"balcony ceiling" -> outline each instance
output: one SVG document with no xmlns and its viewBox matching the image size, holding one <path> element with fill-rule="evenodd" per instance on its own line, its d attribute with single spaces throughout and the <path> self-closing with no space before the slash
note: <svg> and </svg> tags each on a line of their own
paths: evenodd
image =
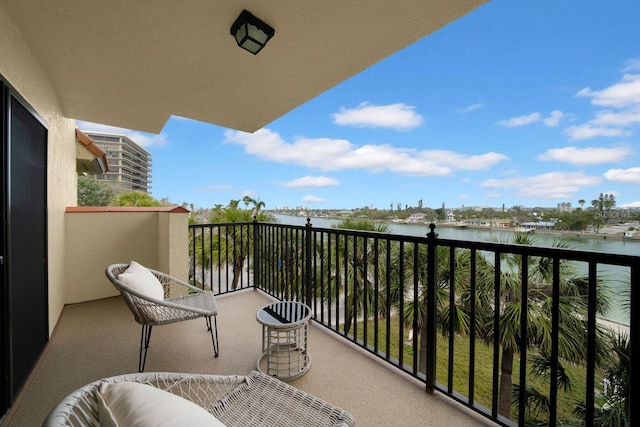
<svg viewBox="0 0 640 427">
<path fill-rule="evenodd" d="M 377 62 L 476 8 L 488 0 L 383 0 L 271 1 L 195 0 L 183 2 L 173 0 L 117 1 L 57 0 L 0 0 L 0 4 L 21 33 L 58 94 L 64 114 L 71 118 L 158 133 L 172 114 L 231 128 L 252 132 Z M 237 47 L 228 30 L 242 9 L 246 9 L 275 28 L 275 36 L 257 57 Z"/>
</svg>

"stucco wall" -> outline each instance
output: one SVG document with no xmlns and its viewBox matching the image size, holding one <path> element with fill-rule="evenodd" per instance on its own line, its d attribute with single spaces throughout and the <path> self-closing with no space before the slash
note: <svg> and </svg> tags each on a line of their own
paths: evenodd
<svg viewBox="0 0 640 427">
<path fill-rule="evenodd" d="M 0 6 L 0 74 L 40 116 L 46 123 L 48 130 L 48 238 L 49 268 L 48 272 L 49 286 L 49 330 L 53 330 L 63 308 L 65 295 L 65 251 L 64 238 L 65 232 L 64 211 L 66 206 L 74 206 L 77 202 L 77 182 L 75 160 L 75 121 L 64 117 L 57 98 L 44 72 L 27 47 L 18 31 Z"/>
<path fill-rule="evenodd" d="M 159 225 L 158 223 L 159 241 L 164 243 L 158 246 L 158 265 L 164 266 L 164 271 L 169 272 L 173 276 L 187 282 L 189 269 L 188 258 L 188 213 L 180 215 L 164 213 L 158 216 Z"/>
<path fill-rule="evenodd" d="M 111 284 L 106 277 L 104 271 L 107 266 L 114 263 L 127 263 L 134 260 L 146 266 L 169 274 L 183 280 L 188 280 L 188 211 L 178 207 L 174 210 L 147 208 L 83 208 L 67 208 L 66 219 L 66 266 L 67 270 L 66 303 L 76 303 L 118 295 L 118 291 Z"/>
</svg>

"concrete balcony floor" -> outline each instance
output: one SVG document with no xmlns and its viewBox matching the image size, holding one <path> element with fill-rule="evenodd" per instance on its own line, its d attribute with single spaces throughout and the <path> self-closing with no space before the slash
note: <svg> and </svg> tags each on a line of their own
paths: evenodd
<svg viewBox="0 0 640 427">
<path fill-rule="evenodd" d="M 486 421 L 437 394 L 428 395 L 420 383 L 392 368 L 387 368 L 378 360 L 314 324 L 309 330 L 309 349 L 312 360 L 310 371 L 290 384 L 351 412 L 360 426 L 470 426 L 485 425 Z M 140 328 L 121 298 L 116 297 L 102 300 L 67 306 L 45 353 L 3 425 L 14 427 L 38 426 L 57 402 L 74 390 L 97 379 L 137 371 Z M 259 291 L 248 290 L 219 298 L 220 311 L 218 321 L 220 356 L 214 359 L 210 337 L 203 318 L 154 328 L 145 371 L 185 372 L 213 374 L 246 374 L 256 368 L 256 361 L 261 353 L 261 327 L 256 321 L 256 311 L 273 300 Z"/>
</svg>

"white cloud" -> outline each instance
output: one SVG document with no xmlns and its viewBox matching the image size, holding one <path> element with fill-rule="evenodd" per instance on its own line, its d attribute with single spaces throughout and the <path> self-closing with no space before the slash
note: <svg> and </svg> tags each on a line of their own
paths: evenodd
<svg viewBox="0 0 640 427">
<path fill-rule="evenodd" d="M 558 110 L 553 110 L 555 111 L 552 111 L 550 116 L 544 119 L 543 121 L 545 125 L 551 127 L 555 127 L 559 126 L 560 120 L 564 118 L 566 116 L 565 115 L 562 111 Z"/>
<path fill-rule="evenodd" d="M 611 169 L 604 174 L 605 178 L 611 181 L 621 182 L 635 184 L 640 184 L 640 167 L 634 167 L 636 168 L 622 169 Z"/>
<path fill-rule="evenodd" d="M 550 149 L 537 158 L 542 161 L 558 161 L 580 166 L 616 162 L 631 154 L 632 150 L 628 147 L 621 146 L 619 147 L 606 148 L 592 147 L 585 148 L 569 147 L 554 149 Z"/>
<path fill-rule="evenodd" d="M 484 104 L 480 103 L 476 103 L 457 110 L 458 113 L 469 113 L 477 110 L 484 107 Z"/>
<path fill-rule="evenodd" d="M 504 154 L 492 152 L 478 155 L 468 155 L 442 150 L 420 150 L 394 147 L 389 144 L 356 146 L 344 139 L 311 138 L 298 138 L 292 143 L 285 142 L 279 134 L 268 129 L 264 128 L 251 134 L 239 131 L 226 131 L 225 142 L 242 145 L 246 153 L 279 163 L 288 163 L 326 171 L 364 169 L 374 172 L 388 171 L 404 175 L 424 176 L 448 175 L 457 170 L 476 170 L 487 169 L 508 158 Z"/>
<path fill-rule="evenodd" d="M 415 107 L 399 103 L 379 106 L 366 103 L 361 103 L 358 107 L 349 109 L 341 108 L 340 112 L 333 114 L 334 122 L 339 125 L 366 127 L 381 127 L 404 131 L 413 129 L 422 125 L 423 121 L 423 117 L 415 112 Z"/>
<path fill-rule="evenodd" d="M 593 90 L 588 87 L 581 90 L 577 93 L 577 97 L 585 97 L 592 98 L 590 103 L 600 106 L 622 108 L 640 104 L 640 74 L 625 74 L 620 82 L 601 90 Z"/>
<path fill-rule="evenodd" d="M 621 111 L 604 110 L 597 113 L 596 118 L 590 121 L 590 123 L 603 126 L 626 127 L 640 123 L 640 105 L 639 105 L 632 108 Z"/>
<path fill-rule="evenodd" d="M 557 127 L 562 119 L 567 116 L 562 111 L 558 110 L 553 110 L 548 117 L 544 118 L 541 113 L 535 112 L 528 115 L 519 116 L 504 120 L 499 121 L 498 124 L 507 127 L 519 127 L 528 125 L 542 121 L 547 127 Z"/>
<path fill-rule="evenodd" d="M 597 137 L 625 137 L 634 134 L 630 128 L 640 125 L 640 74 L 636 73 L 640 70 L 640 60 L 632 59 L 624 69 L 627 72 L 637 72 L 633 74 L 624 74 L 621 81 L 601 90 L 593 90 L 587 87 L 579 91 L 575 96 L 580 97 L 591 98 L 591 104 L 608 108 L 596 112 L 596 117 L 582 124 L 565 129 L 564 133 L 574 140 L 582 140 Z"/>
<path fill-rule="evenodd" d="M 620 70 L 624 73 L 633 73 L 640 72 L 640 58 L 633 58 L 629 60 L 628 60 L 626 65 Z"/>
<path fill-rule="evenodd" d="M 578 126 L 572 126 L 564 130 L 563 133 L 569 136 L 571 140 L 581 140 L 590 139 L 596 137 L 624 137 L 632 135 L 630 131 L 622 129 L 599 126 L 593 126 L 588 123 Z"/>
<path fill-rule="evenodd" d="M 322 203 L 326 201 L 326 199 L 317 196 L 311 195 L 307 195 L 303 197 L 302 197 L 301 201 L 305 202 L 318 203 Z"/>
<path fill-rule="evenodd" d="M 480 155 L 471 156 L 450 151 L 444 150 L 433 150 L 429 151 L 424 151 L 424 157 L 437 163 L 446 164 L 456 169 L 473 170 L 481 170 L 488 169 L 488 167 L 507 159 L 506 155 L 494 152 L 490 152 Z"/>
<path fill-rule="evenodd" d="M 482 187 L 486 188 L 512 190 L 519 196 L 546 200 L 555 199 L 573 199 L 582 188 L 596 185 L 601 181 L 599 177 L 594 176 L 590 176 L 580 172 L 569 173 L 561 172 L 553 172 L 535 176 L 504 179 L 490 179 L 482 183 Z"/>
<path fill-rule="evenodd" d="M 498 124 L 507 127 L 516 127 L 523 126 L 538 122 L 542 119 L 540 112 L 536 112 L 531 114 L 522 116 L 515 117 L 508 119 L 499 121 Z"/>
<path fill-rule="evenodd" d="M 632 202 L 625 204 L 618 205 L 619 208 L 640 208 L 640 201 L 634 201 L 636 202 Z"/>
<path fill-rule="evenodd" d="M 282 184 L 283 187 L 299 188 L 320 187 L 334 186 L 339 185 L 339 181 L 333 178 L 332 178 L 323 175 L 319 176 L 305 176 Z"/>
<path fill-rule="evenodd" d="M 123 128 L 89 122 L 77 121 L 76 125 L 80 130 L 94 132 L 110 133 L 126 136 L 139 145 L 146 148 L 153 147 L 161 147 L 169 144 L 166 134 L 153 134 L 141 132 Z"/>
</svg>

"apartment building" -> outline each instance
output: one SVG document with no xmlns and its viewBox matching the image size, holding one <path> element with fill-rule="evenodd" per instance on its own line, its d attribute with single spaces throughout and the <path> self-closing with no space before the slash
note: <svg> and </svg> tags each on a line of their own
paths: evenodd
<svg viewBox="0 0 640 427">
<path fill-rule="evenodd" d="M 116 188 L 126 191 L 132 190 L 141 191 L 147 193 L 151 192 L 152 170 L 152 154 L 125 135 L 110 134 L 84 131 L 96 144 L 106 152 L 109 166 L 109 171 L 105 173 L 96 175 L 96 179 L 106 181 L 115 184 Z"/>
</svg>

